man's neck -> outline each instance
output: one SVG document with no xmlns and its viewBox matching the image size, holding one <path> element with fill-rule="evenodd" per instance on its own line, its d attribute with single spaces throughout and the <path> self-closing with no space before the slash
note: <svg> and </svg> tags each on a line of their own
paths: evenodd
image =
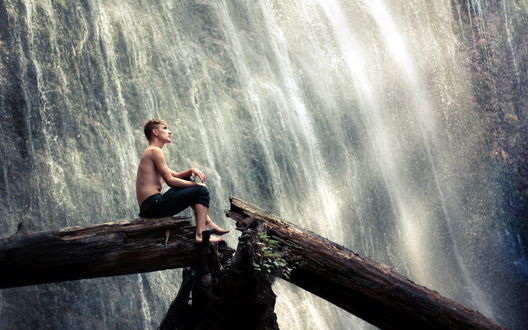
<svg viewBox="0 0 528 330">
<path fill-rule="evenodd" d="M 151 142 L 150 140 L 149 147 L 157 147 L 161 149 L 165 144 L 165 143 L 157 139 L 153 139 Z"/>
</svg>

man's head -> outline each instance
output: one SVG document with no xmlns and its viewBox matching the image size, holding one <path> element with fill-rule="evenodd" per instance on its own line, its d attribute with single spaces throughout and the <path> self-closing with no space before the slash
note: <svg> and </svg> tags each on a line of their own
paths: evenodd
<svg viewBox="0 0 528 330">
<path fill-rule="evenodd" d="M 167 129 L 168 124 L 163 120 L 159 119 L 152 119 L 145 123 L 144 128 L 144 133 L 146 137 L 149 141 L 151 141 L 153 136 L 157 136 L 159 134 L 158 131 L 159 130 L 163 128 Z"/>
</svg>

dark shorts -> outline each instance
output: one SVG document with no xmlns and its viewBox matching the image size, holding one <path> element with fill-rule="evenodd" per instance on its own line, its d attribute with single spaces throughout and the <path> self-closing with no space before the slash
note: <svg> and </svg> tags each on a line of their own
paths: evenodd
<svg viewBox="0 0 528 330">
<path fill-rule="evenodd" d="M 155 194 L 147 198 L 142 204 L 140 208 L 140 217 L 151 217 L 149 218 L 171 216 L 181 212 L 188 207 L 195 204 L 201 204 L 209 208 L 209 193 L 207 187 L 198 185 L 193 187 L 177 188 L 171 187 L 169 190 L 162 194 L 161 193 Z"/>
</svg>

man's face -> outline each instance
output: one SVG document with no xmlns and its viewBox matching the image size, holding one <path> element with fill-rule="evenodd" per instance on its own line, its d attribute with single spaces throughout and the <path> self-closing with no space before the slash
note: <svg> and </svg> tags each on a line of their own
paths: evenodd
<svg viewBox="0 0 528 330">
<path fill-rule="evenodd" d="M 172 132 L 169 129 L 167 124 L 162 124 L 157 126 L 159 127 L 156 129 L 158 133 L 158 138 L 165 143 L 170 143 L 171 141 Z"/>
</svg>

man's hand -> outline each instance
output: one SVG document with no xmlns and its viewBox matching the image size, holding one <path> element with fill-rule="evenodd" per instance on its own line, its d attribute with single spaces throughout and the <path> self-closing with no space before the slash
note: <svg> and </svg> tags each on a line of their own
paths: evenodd
<svg viewBox="0 0 528 330">
<path fill-rule="evenodd" d="M 192 168 L 191 171 L 193 176 L 198 176 L 199 179 L 203 182 L 207 181 L 206 180 L 206 178 L 204 174 L 204 173 L 199 170 L 195 168 Z"/>
</svg>

